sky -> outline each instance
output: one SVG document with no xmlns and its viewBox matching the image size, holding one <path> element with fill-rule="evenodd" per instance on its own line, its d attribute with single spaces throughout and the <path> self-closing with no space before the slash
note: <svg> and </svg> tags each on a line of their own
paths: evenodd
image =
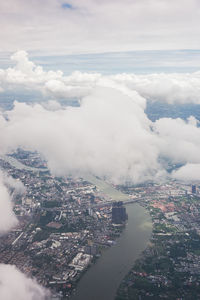
<svg viewBox="0 0 200 300">
<path fill-rule="evenodd" d="M 65 55 L 70 54 L 123 52 L 140 50 L 180 50 L 187 49 L 196 50 L 200 49 L 200 42 L 199 38 L 200 30 L 199 22 L 200 18 L 200 2 L 197 0 L 92 0 L 70 0 L 66 1 L 62 0 L 9 0 L 0 2 L 0 27 L 4 29 L 0 31 L 0 38 L 1 42 L 0 51 L 2 55 L 20 50 L 25 50 L 34 55 Z"/>
<path fill-rule="evenodd" d="M 3 69 L 10 65 L 10 56 L 15 52 L 21 50 L 27 51 L 34 62 L 43 66 L 48 70 L 62 69 L 66 75 L 76 70 L 92 72 L 96 71 L 109 74 L 124 72 L 140 73 L 165 72 L 191 72 L 200 69 L 200 2 L 196 0 L 86 0 L 42 0 L 8 0 L 0 2 L 0 26 L 4 29 L 0 31 L 0 64 Z"/>
<path fill-rule="evenodd" d="M 168 73 L 177 72 L 192 72 L 200 70 L 200 50 L 145 50 L 143 51 L 113 52 L 102 53 L 82 54 L 60 55 L 38 55 L 28 52 L 31 60 L 38 65 L 43 66 L 45 70 L 54 70 L 61 69 L 65 75 L 70 75 L 73 71 L 92 72 L 99 72 L 103 74 L 131 73 L 142 74 L 166 72 Z M 0 66 L 5 69 L 14 66 L 14 62 L 10 60 L 10 56 L 14 53 L 0 53 Z"/>
</svg>

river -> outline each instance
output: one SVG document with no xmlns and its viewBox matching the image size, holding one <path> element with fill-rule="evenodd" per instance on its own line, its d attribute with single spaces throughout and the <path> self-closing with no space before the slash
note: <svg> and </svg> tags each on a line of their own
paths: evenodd
<svg viewBox="0 0 200 300">
<path fill-rule="evenodd" d="M 112 300 L 115 298 L 116 292 L 121 282 L 133 265 L 135 261 L 147 246 L 152 232 L 152 224 L 150 216 L 144 208 L 135 203 L 133 204 L 127 204 L 126 208 L 128 215 L 128 222 L 120 237 L 117 239 L 117 243 L 111 247 L 104 250 L 101 256 L 96 263 L 91 266 L 83 276 L 77 286 L 76 293 L 72 296 L 72 300 Z M 127 200 L 128 196 L 118 191 L 101 180 L 91 177 L 93 178 L 87 178 L 99 188 L 102 192 L 115 200 Z"/>
</svg>

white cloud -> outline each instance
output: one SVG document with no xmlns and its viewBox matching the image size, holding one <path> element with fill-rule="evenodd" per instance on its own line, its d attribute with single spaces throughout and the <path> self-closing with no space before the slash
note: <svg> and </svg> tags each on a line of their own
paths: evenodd
<svg viewBox="0 0 200 300">
<path fill-rule="evenodd" d="M 23 51 L 18 51 L 11 56 L 11 60 L 15 61 L 15 65 L 13 68 L 9 68 L 5 70 L 1 69 L 0 70 L 0 80 L 3 86 L 5 85 L 6 88 L 10 86 L 13 87 L 14 85 L 18 85 L 27 88 L 33 88 L 39 87 L 39 85 L 43 84 L 49 80 L 55 79 L 62 78 L 63 73 L 60 71 L 55 72 L 53 71 L 45 72 L 42 67 L 36 65 L 28 59 L 28 55 L 27 52 Z"/>
<path fill-rule="evenodd" d="M 144 75 L 126 74 L 121 74 L 114 76 L 110 77 L 118 83 L 123 84 L 129 88 L 137 91 L 137 92 L 148 100 L 161 101 L 167 102 L 171 104 L 177 103 L 181 104 L 188 103 L 193 103 L 200 104 L 200 72 L 196 72 L 192 73 L 175 73 L 167 74 L 165 73 Z"/>
<path fill-rule="evenodd" d="M 65 84 L 63 81 L 57 80 L 53 79 L 55 80 L 50 80 L 46 82 L 45 87 L 45 94 L 51 96 L 49 97 L 58 98 L 71 98 L 75 97 L 77 98 L 88 95 L 91 90 L 91 87 L 79 86 L 75 85 L 75 86 Z"/>
<path fill-rule="evenodd" d="M 17 219 L 12 209 L 12 206 L 11 197 L 6 187 L 5 187 L 2 173 L 0 173 L 0 232 L 1 234 L 6 232 L 8 231 L 17 224 Z"/>
<path fill-rule="evenodd" d="M 14 67 L 6 69 L 0 69 L 0 92 L 4 91 L 23 90 L 38 91 L 45 96 L 54 99 L 81 98 L 90 94 L 95 87 L 100 86 L 111 87 L 119 90 L 131 97 L 134 97 L 135 90 L 144 98 L 155 101 L 162 101 L 173 104 L 177 103 L 181 104 L 190 103 L 200 104 L 200 72 L 189 73 L 153 74 L 140 75 L 123 73 L 111 76 L 103 75 L 99 73 L 84 73 L 78 71 L 74 72 L 69 76 L 64 76 L 62 71 L 46 71 L 40 66 L 38 66 L 28 59 L 28 54 L 24 51 L 18 51 L 12 56 L 12 60 L 17 64 Z M 143 101 L 143 106 L 145 106 L 146 101 Z"/>
<path fill-rule="evenodd" d="M 36 66 L 33 62 L 29 60 L 27 52 L 23 51 L 18 51 L 10 58 L 15 62 L 15 66 L 4 70 L 0 68 L 0 85 L 2 86 L 2 90 L 9 90 L 26 89 L 35 91 L 39 91 L 46 96 L 56 99 L 59 98 L 64 98 L 82 97 L 89 94 L 91 90 L 96 84 L 98 80 L 101 76 L 100 74 L 92 74 L 77 72 L 71 73 L 73 74 L 67 77 L 63 76 L 63 72 L 59 70 L 55 72 L 56 71 L 51 71 L 45 72 L 41 66 Z"/>
<path fill-rule="evenodd" d="M 152 123 L 145 114 L 146 100 L 141 95 L 156 100 L 199 103 L 199 73 L 185 74 L 159 74 L 145 75 L 121 74 L 113 76 L 106 76 L 96 73 L 91 74 L 78 72 L 74 72 L 69 76 L 64 76 L 61 71 L 55 72 L 51 71 L 45 72 L 42 68 L 35 65 L 29 60 L 26 52 L 22 51 L 14 53 L 13 58 L 17 63 L 15 67 L 0 71 L 0 77 L 4 88 L 8 89 L 14 86 L 19 86 L 23 89 L 27 88 L 40 91 L 49 96 L 53 100 L 32 106 L 22 103 L 15 103 L 15 108 L 11 111 L 1 113 L 0 121 L 1 153 L 12 151 L 18 147 L 23 147 L 38 151 L 44 155 L 52 172 L 61 175 L 76 172 L 91 172 L 100 176 L 106 176 L 114 181 L 132 180 L 134 182 L 140 182 L 165 175 L 162 167 L 158 161 L 160 157 L 170 160 L 174 163 L 200 163 L 199 155 L 200 143 L 200 131 L 197 120 L 192 116 L 188 120 L 164 118 Z M 81 107 L 63 107 L 55 100 L 60 98 L 63 99 L 72 97 L 79 98 Z"/>
<path fill-rule="evenodd" d="M 189 182 L 200 182 L 200 164 L 186 164 L 186 165 L 177 170 L 172 173 L 172 178 L 182 181 Z"/>
<path fill-rule="evenodd" d="M 0 264 L 0 299 L 11 300 L 45 300 L 49 296 L 48 292 L 36 283 L 36 281 L 32 280 L 33 279 L 28 278 L 15 267 L 16 266 L 10 265 Z"/>
<path fill-rule="evenodd" d="M 114 181 L 130 179 L 135 182 L 139 182 L 153 178 L 160 169 L 157 159 L 158 157 L 157 138 L 151 131 L 151 122 L 145 115 L 143 106 L 144 100 L 136 93 L 132 93 L 132 98 L 116 89 L 104 87 L 98 87 L 88 96 L 82 99 L 80 107 L 69 107 L 54 111 L 45 110 L 41 105 L 30 106 L 26 104 L 15 103 L 15 109 L 7 112 L 8 122 L 2 117 L 0 123 L 0 136 L 2 143 L 0 147 L 0 152 L 12 151 L 18 147 L 23 147 L 31 149 L 35 149 L 44 155 L 52 172 L 61 175 L 77 172 L 89 172 L 101 176 L 106 176 Z M 143 105 L 139 105 L 140 101 Z"/>
<path fill-rule="evenodd" d="M 16 194 L 24 194 L 26 190 L 25 187 L 21 181 L 13 178 L 14 177 L 8 176 L 5 174 L 3 174 L 3 180 L 5 185 L 14 190 Z"/>
<path fill-rule="evenodd" d="M 160 140 L 160 155 L 166 158 L 171 160 L 175 163 L 200 163 L 199 150 L 200 152 L 200 129 L 197 125 L 197 120 L 193 117 L 188 119 L 190 120 L 185 121 L 181 119 L 176 119 L 164 118 L 157 120 L 154 124 L 154 131 L 158 136 Z"/>
<path fill-rule="evenodd" d="M 199 103 L 200 96 L 199 91 L 199 73 L 187 74 L 160 74 L 144 75 L 122 74 L 107 77 L 97 73 L 92 74 L 76 72 L 64 77 L 61 71 L 55 72 L 51 71 L 45 72 L 42 68 L 37 66 L 29 60 L 26 52 L 20 50 L 11 57 L 18 63 L 13 67 L 6 70 L 0 70 L 0 78 L 2 86 L 6 89 L 10 89 L 14 86 L 19 86 L 24 89 L 38 90 L 47 95 L 53 100 L 32 106 L 15 102 L 15 108 L 11 111 L 1 113 L 0 120 L 1 153 L 12 151 L 18 147 L 23 147 L 41 152 L 47 160 L 51 170 L 57 174 L 63 175 L 75 172 L 91 172 L 100 176 L 106 176 L 114 181 L 123 181 L 129 179 L 135 182 L 140 182 L 165 175 L 162 167 L 158 161 L 160 157 L 170 160 L 174 163 L 200 164 L 199 154 L 200 144 L 200 131 L 197 120 L 192 116 L 188 120 L 164 118 L 152 123 L 145 114 L 146 100 L 141 95 L 151 99 L 171 102 L 178 101 L 182 103 L 189 102 Z M 59 98 L 65 98 L 77 97 L 80 101 L 80 107 L 63 107 L 55 100 Z"/>
<path fill-rule="evenodd" d="M 54 100 L 51 100 L 43 102 L 40 104 L 46 109 L 52 111 L 58 110 L 62 109 L 62 105 L 58 102 Z"/>
</svg>

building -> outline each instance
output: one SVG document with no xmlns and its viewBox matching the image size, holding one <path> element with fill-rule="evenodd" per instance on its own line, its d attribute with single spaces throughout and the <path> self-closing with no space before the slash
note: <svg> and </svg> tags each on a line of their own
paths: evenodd
<svg viewBox="0 0 200 300">
<path fill-rule="evenodd" d="M 86 245 L 84 249 L 84 251 L 85 253 L 90 255 L 91 256 L 97 255 L 98 253 L 98 249 L 96 245 Z"/>
<path fill-rule="evenodd" d="M 196 194 L 197 190 L 196 189 L 196 185 L 192 185 L 192 194 Z"/>
<path fill-rule="evenodd" d="M 127 218 L 126 209 L 123 205 L 123 202 L 121 201 L 119 202 L 117 202 L 113 203 L 112 212 L 112 223 L 117 224 L 123 224 L 125 222 Z"/>
</svg>

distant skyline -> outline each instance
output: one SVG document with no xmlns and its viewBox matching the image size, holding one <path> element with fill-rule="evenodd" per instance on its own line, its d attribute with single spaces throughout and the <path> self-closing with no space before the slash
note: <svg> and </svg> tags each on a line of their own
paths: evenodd
<svg viewBox="0 0 200 300">
<path fill-rule="evenodd" d="M 200 30 L 199 22 L 200 18 L 200 2 L 196 0 L 112 0 L 42 0 L 9 0 L 0 2 L 0 25 L 2 29 L 0 33 L 1 44 L 0 49 L 1 54 L 24 50 L 29 52 L 34 56 L 51 56 L 73 54 L 116 52 L 138 51 L 149 50 L 162 50 L 191 49 L 196 50 L 200 49 L 200 42 L 199 38 Z"/>
</svg>

